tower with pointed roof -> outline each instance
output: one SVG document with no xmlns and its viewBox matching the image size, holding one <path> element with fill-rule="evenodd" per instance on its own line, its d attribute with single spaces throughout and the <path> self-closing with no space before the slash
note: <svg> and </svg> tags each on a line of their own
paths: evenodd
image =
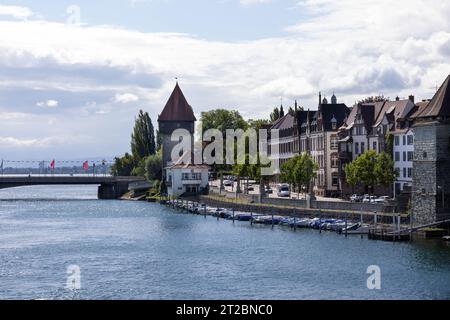
<svg viewBox="0 0 450 320">
<path fill-rule="evenodd" d="M 419 106 L 416 111 L 412 116 L 414 123 L 413 127 L 414 135 L 414 151 L 412 201 L 411 205 L 414 223 L 417 225 L 424 224 L 447 219 L 450 219 L 450 104 L 450 74 L 429 103 Z"/>
<path fill-rule="evenodd" d="M 176 129 L 185 129 L 192 135 L 192 151 L 193 149 L 193 137 L 195 130 L 195 126 L 196 118 L 192 108 L 187 101 L 177 81 L 174 89 L 158 119 L 159 129 L 159 133 L 162 145 L 163 163 L 164 168 L 168 166 L 171 162 L 171 155 L 172 149 L 179 143 L 171 140 L 172 134 Z"/>
</svg>

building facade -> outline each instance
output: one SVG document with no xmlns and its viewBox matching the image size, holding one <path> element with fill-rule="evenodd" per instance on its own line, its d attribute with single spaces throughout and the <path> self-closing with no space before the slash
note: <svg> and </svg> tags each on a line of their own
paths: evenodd
<svg viewBox="0 0 450 320">
<path fill-rule="evenodd" d="M 319 94 L 319 105 L 317 111 L 303 110 L 297 111 L 294 123 L 294 133 L 299 155 L 305 153 L 309 154 L 318 165 L 317 175 L 314 181 L 314 192 L 320 196 L 338 196 L 340 192 L 339 187 L 339 170 L 338 129 L 344 122 L 351 110 L 345 104 L 338 103 L 334 93 L 330 103 Z"/>
<path fill-rule="evenodd" d="M 401 192 L 406 188 L 410 188 L 412 181 L 412 157 L 414 150 L 414 133 L 411 127 L 412 122 L 410 116 L 418 109 L 414 103 L 414 97 L 410 95 L 409 99 L 400 100 L 398 97 L 395 101 L 380 101 L 369 103 L 360 103 L 353 107 L 350 114 L 339 131 L 339 176 L 342 193 L 347 196 L 354 192 L 361 193 L 367 192 L 360 187 L 353 188 L 346 183 L 345 174 L 345 166 L 349 163 L 355 160 L 362 154 L 368 150 L 373 150 L 377 153 L 385 152 L 391 155 L 394 161 L 394 165 L 399 174 L 393 188 L 387 186 L 383 187 L 379 186 L 373 190 L 375 194 L 382 195 L 390 195 Z"/>
</svg>

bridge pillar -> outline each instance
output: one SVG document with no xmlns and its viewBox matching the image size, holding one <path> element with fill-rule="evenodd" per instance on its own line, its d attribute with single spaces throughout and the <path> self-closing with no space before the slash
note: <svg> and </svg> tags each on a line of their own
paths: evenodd
<svg viewBox="0 0 450 320">
<path fill-rule="evenodd" d="M 108 184 L 100 185 L 98 188 L 98 199 L 105 200 L 113 200 L 118 199 L 126 193 L 128 192 L 128 183 L 116 183 L 114 184 Z"/>
</svg>

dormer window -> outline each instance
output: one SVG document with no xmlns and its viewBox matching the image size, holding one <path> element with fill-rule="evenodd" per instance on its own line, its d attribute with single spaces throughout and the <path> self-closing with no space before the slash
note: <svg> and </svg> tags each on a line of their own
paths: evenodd
<svg viewBox="0 0 450 320">
<path fill-rule="evenodd" d="M 333 116 L 332 120 L 331 121 L 332 126 L 332 130 L 337 130 L 337 119 Z"/>
</svg>

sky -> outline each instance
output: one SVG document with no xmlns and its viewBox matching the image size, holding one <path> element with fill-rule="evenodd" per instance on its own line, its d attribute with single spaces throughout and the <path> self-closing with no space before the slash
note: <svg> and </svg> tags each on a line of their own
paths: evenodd
<svg viewBox="0 0 450 320">
<path fill-rule="evenodd" d="M 130 137 L 135 117 L 140 109 L 148 111 L 156 128 L 158 115 L 164 106 L 178 78 L 180 85 L 196 114 L 216 108 L 236 109 L 247 119 L 267 118 L 272 110 L 282 102 L 286 108 L 293 105 L 295 100 L 306 109 L 317 109 L 319 91 L 329 98 L 334 92 L 340 101 L 350 106 L 359 99 L 373 95 L 404 98 L 412 94 L 419 100 L 431 98 L 450 71 L 450 2 L 433 0 L 243 0 L 102 0 L 22 1 L 0 1 L 0 159 L 17 160 L 78 159 L 93 157 L 114 157 L 129 151 Z"/>
</svg>

